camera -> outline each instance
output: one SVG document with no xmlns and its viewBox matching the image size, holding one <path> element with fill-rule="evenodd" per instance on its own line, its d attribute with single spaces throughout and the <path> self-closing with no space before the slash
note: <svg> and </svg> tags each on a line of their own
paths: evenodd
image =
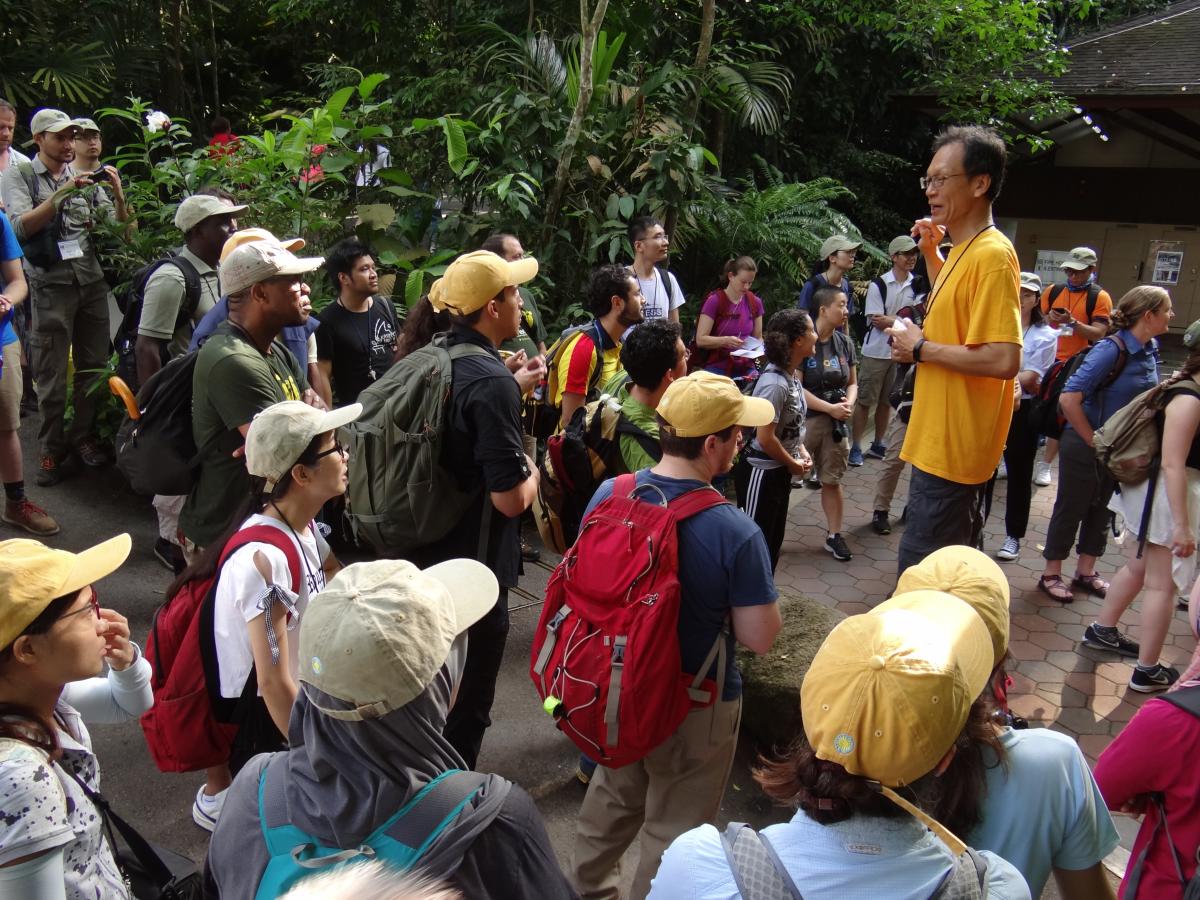
<svg viewBox="0 0 1200 900">
<path fill-rule="evenodd" d="M 828 388 L 819 392 L 820 398 L 829 404 L 839 404 L 845 401 L 847 396 L 846 390 L 842 388 Z M 846 423 L 835 418 L 831 434 L 834 443 L 840 443 L 846 439 L 848 435 Z"/>
</svg>

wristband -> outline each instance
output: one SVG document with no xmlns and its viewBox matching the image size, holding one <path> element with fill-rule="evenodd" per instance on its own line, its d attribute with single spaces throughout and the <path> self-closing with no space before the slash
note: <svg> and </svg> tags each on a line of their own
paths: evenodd
<svg viewBox="0 0 1200 900">
<path fill-rule="evenodd" d="M 912 352 L 913 360 L 918 363 L 921 362 L 921 358 L 920 353 L 922 346 L 926 343 L 926 339 L 922 337 L 914 346 Z"/>
</svg>

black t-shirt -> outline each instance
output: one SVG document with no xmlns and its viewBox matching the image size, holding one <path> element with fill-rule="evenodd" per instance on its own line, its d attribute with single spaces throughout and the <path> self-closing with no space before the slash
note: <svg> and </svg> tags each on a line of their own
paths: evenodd
<svg viewBox="0 0 1200 900">
<path fill-rule="evenodd" d="M 816 343 L 813 356 L 805 359 L 801 367 L 803 387 L 821 399 L 827 400 L 824 392 L 835 389 L 845 390 L 848 384 L 851 370 L 857 360 L 853 343 L 849 337 L 840 331 L 834 331 L 829 340 Z M 809 409 L 808 416 L 826 415 Z"/>
<path fill-rule="evenodd" d="M 399 329 L 394 309 L 387 298 L 373 297 L 366 312 L 350 312 L 336 300 L 319 313 L 320 326 L 316 332 L 318 359 L 331 362 L 333 394 L 337 405 L 342 406 L 356 401 L 359 394 L 373 381 L 387 371 L 393 363 Z"/>
<path fill-rule="evenodd" d="M 469 327 L 455 326 L 448 335 L 448 347 L 466 341 L 489 349 L 489 355 L 471 355 L 455 360 L 442 462 L 466 490 L 478 488 L 479 496 L 467 510 L 459 527 L 437 542 L 415 551 L 413 561 L 421 567 L 454 558 L 479 558 L 480 529 L 483 523 L 483 505 L 488 493 L 508 491 L 522 483 L 530 474 L 523 446 L 520 391 L 516 381 L 500 360 L 498 352 L 483 335 Z M 520 570 L 519 518 L 509 518 L 492 508 L 484 562 L 490 567 L 502 587 L 515 587 Z"/>
</svg>

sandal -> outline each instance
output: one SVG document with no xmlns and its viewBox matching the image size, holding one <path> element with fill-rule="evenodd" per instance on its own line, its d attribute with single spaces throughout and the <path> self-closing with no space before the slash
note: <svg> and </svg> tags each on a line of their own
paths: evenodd
<svg viewBox="0 0 1200 900">
<path fill-rule="evenodd" d="M 1077 572 L 1072 581 L 1072 586 L 1087 592 L 1101 598 L 1105 597 L 1110 584 L 1103 580 L 1096 572 L 1086 575 Z"/>
<path fill-rule="evenodd" d="M 1068 586 L 1061 575 L 1044 575 L 1039 578 L 1038 589 L 1060 603 L 1071 603 L 1074 599 L 1073 591 Z"/>
</svg>

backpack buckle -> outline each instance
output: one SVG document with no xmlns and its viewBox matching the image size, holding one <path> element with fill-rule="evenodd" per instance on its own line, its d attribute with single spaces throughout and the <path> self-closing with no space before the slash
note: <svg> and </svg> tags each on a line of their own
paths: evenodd
<svg viewBox="0 0 1200 900">
<path fill-rule="evenodd" d="M 660 594 L 656 593 L 652 593 L 644 597 L 640 602 L 648 606 L 653 606 L 660 598 Z"/>
</svg>

